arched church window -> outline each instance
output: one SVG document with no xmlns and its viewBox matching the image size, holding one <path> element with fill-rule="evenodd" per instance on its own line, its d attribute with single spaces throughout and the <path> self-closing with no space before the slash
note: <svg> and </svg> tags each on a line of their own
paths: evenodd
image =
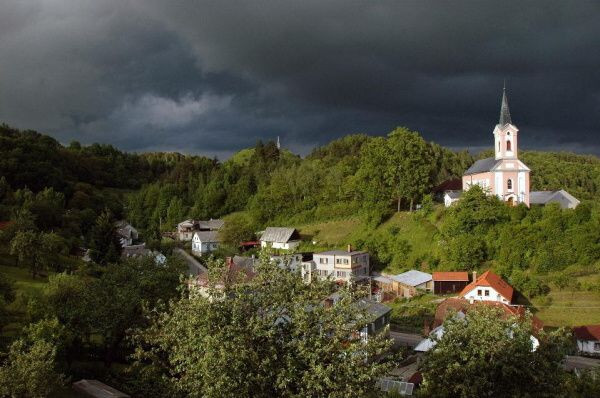
<svg viewBox="0 0 600 398">
<path fill-rule="evenodd" d="M 511 146 L 511 142 L 509 139 L 506 143 L 506 150 L 508 151 L 512 151 Z"/>
<path fill-rule="evenodd" d="M 512 179 L 508 179 L 507 184 L 507 188 L 508 190 L 512 190 Z"/>
<path fill-rule="evenodd" d="M 498 152 L 502 151 L 501 150 L 501 145 L 499 141 L 498 143 Z"/>
</svg>

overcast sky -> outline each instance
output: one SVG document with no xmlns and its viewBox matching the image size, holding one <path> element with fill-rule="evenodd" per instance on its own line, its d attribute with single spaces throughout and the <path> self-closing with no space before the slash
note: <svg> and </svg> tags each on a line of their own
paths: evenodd
<svg viewBox="0 0 600 398">
<path fill-rule="evenodd" d="M 303 155 L 315 146 L 350 133 L 386 134 L 396 126 L 406 126 L 447 147 L 478 150 L 492 145 L 492 131 L 499 115 L 502 87 L 505 77 L 513 122 L 520 128 L 520 146 L 526 149 L 557 149 L 600 154 L 600 2 L 567 1 L 383 1 L 317 0 L 279 1 L 46 0 L 0 0 L 0 121 L 16 127 L 38 129 L 66 143 L 74 139 L 86 144 L 94 142 L 110 143 L 124 150 L 141 151 L 163 150 L 226 157 L 234 151 L 280 136 L 283 146 Z"/>
</svg>

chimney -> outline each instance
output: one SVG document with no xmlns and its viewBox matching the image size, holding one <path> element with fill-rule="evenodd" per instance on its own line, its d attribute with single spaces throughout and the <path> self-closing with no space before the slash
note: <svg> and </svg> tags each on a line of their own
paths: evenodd
<svg viewBox="0 0 600 398">
<path fill-rule="evenodd" d="M 349 243 L 347 246 L 347 249 L 348 253 L 352 252 L 352 247 Z"/>
<path fill-rule="evenodd" d="M 472 274 L 472 280 L 474 283 L 477 279 L 477 271 L 473 271 Z"/>
</svg>

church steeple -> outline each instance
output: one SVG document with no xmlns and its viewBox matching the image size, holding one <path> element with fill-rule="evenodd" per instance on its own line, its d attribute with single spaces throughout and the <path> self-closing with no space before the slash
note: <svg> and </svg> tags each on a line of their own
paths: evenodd
<svg viewBox="0 0 600 398">
<path fill-rule="evenodd" d="M 503 88 L 503 93 L 501 107 L 499 122 L 499 125 L 502 127 L 506 125 L 507 124 L 512 124 L 509 108 L 507 99 L 506 94 L 506 89 L 505 84 Z"/>
</svg>

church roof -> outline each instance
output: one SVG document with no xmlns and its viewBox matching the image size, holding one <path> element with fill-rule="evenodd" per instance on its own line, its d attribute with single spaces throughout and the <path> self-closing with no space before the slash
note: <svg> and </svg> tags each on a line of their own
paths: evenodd
<svg viewBox="0 0 600 398">
<path fill-rule="evenodd" d="M 464 174 L 465 175 L 475 174 L 485 172 L 491 171 L 496 165 L 500 160 L 495 159 L 493 156 L 489 158 L 481 159 L 476 161 Z"/>
<path fill-rule="evenodd" d="M 499 126 L 503 126 L 507 124 L 512 124 L 509 108 L 505 89 L 504 87 L 503 92 L 500 115 L 499 120 Z"/>
</svg>

